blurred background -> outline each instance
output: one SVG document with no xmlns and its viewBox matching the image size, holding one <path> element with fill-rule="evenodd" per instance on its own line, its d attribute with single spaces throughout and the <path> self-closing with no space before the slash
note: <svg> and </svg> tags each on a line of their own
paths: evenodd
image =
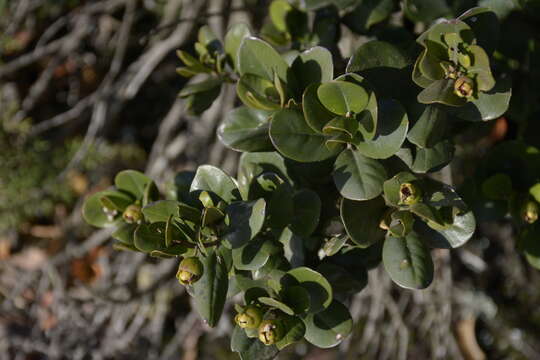
<svg viewBox="0 0 540 360">
<path fill-rule="evenodd" d="M 201 115 L 194 114 L 177 94 L 188 81 L 175 73 L 181 64 L 174 53 L 179 48 L 192 54 L 198 28 L 207 23 L 220 38 L 232 23 L 246 22 L 257 34 L 267 21 L 268 0 L 0 0 L 0 359 L 30 360 L 49 359 L 237 359 L 228 346 L 234 310 L 229 304 L 218 328 L 208 329 L 191 309 L 189 298 L 174 276 L 178 260 L 165 260 L 111 249 L 108 230 L 94 230 L 80 218 L 83 197 L 109 186 L 116 172 L 126 168 L 141 169 L 163 186 L 180 170 L 206 163 L 216 165 L 235 176 L 238 154 L 224 148 L 216 139 L 216 129 L 225 113 L 238 103 L 233 85 L 225 86 L 212 106 Z M 474 239 L 457 251 L 436 250 L 436 280 L 425 292 L 398 289 L 381 269 L 370 270 L 368 286 L 351 300 L 350 307 L 356 325 L 352 335 L 337 348 L 322 351 L 304 342 L 282 351 L 278 359 L 540 359 L 540 272 L 530 266 L 516 248 L 516 232 L 510 220 L 478 213 L 479 223 Z M 501 45 L 496 55 L 500 65 L 512 75 L 514 92 L 510 110 L 503 119 L 458 129 L 456 159 L 442 174 L 459 188 L 493 147 L 506 140 L 519 139 L 537 147 L 540 143 L 540 6 L 538 1 L 514 0 L 448 1 L 346 0 L 349 20 L 341 22 L 344 12 L 326 10 L 322 15 L 341 37 L 336 49 L 342 68 L 356 47 L 368 40 L 393 36 L 406 49 L 431 22 L 441 17 L 453 17 L 478 4 L 492 7 L 502 20 Z M 385 16 L 368 26 L 356 26 L 367 9 L 372 11 L 385 2 Z"/>
</svg>

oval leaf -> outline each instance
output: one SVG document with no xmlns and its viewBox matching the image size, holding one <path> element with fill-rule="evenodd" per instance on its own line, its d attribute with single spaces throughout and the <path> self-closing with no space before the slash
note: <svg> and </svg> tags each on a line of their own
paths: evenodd
<svg viewBox="0 0 540 360">
<path fill-rule="evenodd" d="M 425 246 L 416 233 L 412 232 L 403 238 L 388 237 L 385 241 L 383 247 L 383 265 L 393 281 L 404 288 L 417 289 L 423 289 L 428 287 L 431 283 L 433 279 L 434 265 L 428 248 Z"/>
</svg>

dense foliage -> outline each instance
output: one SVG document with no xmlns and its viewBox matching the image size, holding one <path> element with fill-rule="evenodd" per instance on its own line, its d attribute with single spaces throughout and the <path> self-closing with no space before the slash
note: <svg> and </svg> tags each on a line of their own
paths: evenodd
<svg viewBox="0 0 540 360">
<path fill-rule="evenodd" d="M 538 210 L 540 199 L 540 151 L 522 142 L 502 143 L 478 168 L 478 177 L 463 192 L 466 202 L 453 187 L 432 176 L 451 162 L 455 154 L 454 129 L 472 121 L 479 124 L 501 117 L 510 107 L 512 88 L 507 70 L 493 66 L 504 57 L 497 52 L 498 16 L 488 8 L 474 7 L 456 18 L 435 23 L 416 38 L 416 45 L 404 41 L 397 32 L 360 45 L 343 69 L 334 48 L 340 33 L 330 14 L 338 7 L 347 8 L 355 1 L 306 1 L 306 8 L 283 0 L 274 0 L 269 8 L 270 18 L 258 38 L 242 23 L 229 29 L 222 43 L 207 26 L 200 29 L 195 56 L 183 51 L 177 52 L 184 65 L 177 70 L 181 76 L 203 78 L 183 88 L 180 95 L 195 115 L 209 108 L 225 85 L 233 82 L 242 105 L 225 114 L 217 134 L 224 145 L 242 153 L 236 179 L 214 166 L 202 165 L 194 172 L 182 171 L 161 195 L 152 179 L 132 169 L 117 174 L 114 187 L 88 197 L 82 212 L 87 222 L 98 227 L 114 226 L 115 247 L 162 257 L 181 257 L 177 277 L 193 297 L 196 309 L 209 326 L 217 325 L 227 299 L 241 292 L 244 303 L 235 305 L 237 316 L 230 347 L 245 359 L 273 358 L 282 348 L 303 338 L 322 349 L 338 345 L 352 330 L 352 320 L 346 300 L 367 285 L 367 271 L 381 263 L 395 283 L 409 289 L 424 289 L 432 283 L 434 271 L 431 248 L 455 249 L 469 240 L 477 227 L 473 209 L 489 206 L 494 217 L 512 214 L 522 233 L 520 246 L 533 266 L 540 266 Z M 392 10 L 392 1 L 364 2 L 342 18 L 359 32 L 386 18 Z M 435 8 L 420 10 L 405 0 L 405 12 L 410 18 L 444 16 Z"/>
</svg>

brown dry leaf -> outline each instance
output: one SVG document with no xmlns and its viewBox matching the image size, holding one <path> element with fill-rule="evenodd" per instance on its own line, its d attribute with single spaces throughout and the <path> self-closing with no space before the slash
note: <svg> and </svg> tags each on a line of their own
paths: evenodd
<svg viewBox="0 0 540 360">
<path fill-rule="evenodd" d="M 101 276 L 102 272 L 101 267 L 98 262 L 98 258 L 102 255 L 103 251 L 102 247 L 97 247 L 90 251 L 90 253 L 84 257 L 73 260 L 71 264 L 71 273 L 73 277 L 86 284 L 90 284 L 96 281 Z"/>
</svg>

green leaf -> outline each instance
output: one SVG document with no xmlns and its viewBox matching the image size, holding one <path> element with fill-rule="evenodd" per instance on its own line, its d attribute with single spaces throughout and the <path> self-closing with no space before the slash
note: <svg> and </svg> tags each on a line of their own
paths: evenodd
<svg viewBox="0 0 540 360">
<path fill-rule="evenodd" d="M 322 248 L 326 256 L 332 256 L 339 252 L 341 249 L 346 243 L 349 238 L 347 235 L 340 235 L 338 236 L 334 236 L 325 242 Z"/>
<path fill-rule="evenodd" d="M 317 90 L 319 100 L 327 109 L 336 114 L 344 116 L 350 113 L 359 113 L 364 110 L 368 102 L 368 92 L 362 87 L 353 83 L 342 81 L 332 81 L 321 84 Z"/>
<path fill-rule="evenodd" d="M 210 165 L 203 165 L 198 168 L 190 188 L 190 192 L 208 191 L 214 193 L 227 203 L 237 200 L 241 198 L 237 187 L 233 179 L 220 169 Z"/>
<path fill-rule="evenodd" d="M 280 96 L 274 85 L 274 83 L 256 75 L 250 74 L 243 74 L 240 78 L 237 84 L 237 95 L 245 105 L 256 109 L 267 110 L 276 110 L 281 108 L 280 101 Z"/>
<path fill-rule="evenodd" d="M 205 111 L 211 106 L 220 94 L 221 90 L 221 86 L 210 87 L 211 84 L 205 84 L 204 87 L 209 87 L 208 89 L 203 91 L 198 91 L 190 95 L 186 95 L 185 107 L 189 114 L 198 115 L 202 114 Z M 187 91 L 186 87 L 183 88 Z"/>
<path fill-rule="evenodd" d="M 346 337 L 351 333 L 353 324 L 351 316 L 348 310 L 343 304 L 336 300 L 334 300 L 327 309 L 318 313 L 308 315 L 303 320 L 306 326 L 305 338 L 309 342 L 321 348 L 329 348 L 337 345 Z"/>
<path fill-rule="evenodd" d="M 447 112 L 443 111 L 440 106 L 434 105 L 421 105 L 415 108 L 414 117 L 419 116 L 418 117 L 414 125 L 407 134 L 407 139 L 412 143 L 422 148 L 435 146 L 439 142 L 441 141 L 446 134 L 447 124 Z"/>
<path fill-rule="evenodd" d="M 179 97 L 184 98 L 194 95 L 202 93 L 206 93 L 216 89 L 217 88 L 219 89 L 222 83 L 222 79 L 215 77 L 209 77 L 202 81 L 195 83 L 191 83 L 185 86 L 181 90 L 178 95 Z"/>
<path fill-rule="evenodd" d="M 291 230 L 296 234 L 302 236 L 309 236 L 314 232 L 318 225 L 321 212 L 321 201 L 316 192 L 308 189 L 303 189 L 296 192 L 293 197 L 294 211 L 294 215 L 291 221 Z"/>
<path fill-rule="evenodd" d="M 295 314 L 302 314 L 309 310 L 310 304 L 310 296 L 308 291 L 304 287 L 300 286 L 290 286 L 292 287 L 287 287 L 282 290 L 281 295 L 282 300 L 289 308 L 293 310 Z"/>
<path fill-rule="evenodd" d="M 357 150 L 347 149 L 340 154 L 337 158 L 334 165 L 333 179 L 335 184 L 342 196 L 352 200 L 368 200 L 377 197 L 382 191 L 383 182 L 387 179 L 386 169 L 376 160 L 368 158 L 363 155 Z"/>
<path fill-rule="evenodd" d="M 103 210 L 103 205 L 100 200 L 103 196 L 116 197 L 130 203 L 133 201 L 128 195 L 117 191 L 111 190 L 105 190 L 107 191 L 98 192 L 91 195 L 85 200 L 82 211 L 82 214 L 85 221 L 90 224 L 97 227 L 108 227 L 113 225 L 117 223 L 118 218 L 109 220 L 106 214 Z M 122 216 L 119 212 L 117 216 Z"/>
<path fill-rule="evenodd" d="M 175 216 L 179 216 L 178 207 L 179 209 L 179 202 L 172 200 L 162 200 L 150 204 L 146 206 L 142 209 L 143 214 L 146 220 L 152 223 L 157 222 L 166 222 L 171 215 Z M 193 210 L 198 214 L 198 219 L 200 219 L 200 212 L 196 209 Z"/>
<path fill-rule="evenodd" d="M 225 44 L 224 43 L 225 52 L 228 56 L 234 68 L 237 68 L 238 60 L 238 54 L 240 46 L 244 38 L 248 38 L 251 34 L 249 27 L 245 24 L 239 23 L 231 26 L 231 27 L 227 32 L 224 40 Z"/>
<path fill-rule="evenodd" d="M 488 8 L 477 7 L 470 9 L 458 17 L 458 19 L 463 21 L 471 27 L 477 39 L 478 45 L 485 49 L 488 54 L 492 54 L 498 45 L 499 35 L 499 22 L 496 14 Z"/>
<path fill-rule="evenodd" d="M 240 158 L 238 172 L 238 182 L 243 199 L 250 199 L 249 193 L 251 186 L 250 186 L 256 177 L 266 172 L 271 172 L 277 174 L 280 178 L 285 180 L 291 184 L 295 184 L 292 179 L 292 175 L 282 156 L 276 152 L 263 152 L 259 153 L 243 153 Z"/>
<path fill-rule="evenodd" d="M 218 129 L 218 137 L 223 144 L 232 149 L 238 151 L 246 151 L 253 152 L 269 150 L 273 149 L 268 133 L 269 127 L 269 123 L 268 119 L 271 113 L 263 110 L 252 109 L 244 106 L 234 109 L 227 114 L 223 122 Z"/>
<path fill-rule="evenodd" d="M 353 295 L 363 290 L 366 286 L 368 281 L 367 270 L 361 266 L 357 266 L 353 269 L 346 269 L 346 268 L 330 262 L 322 262 L 316 270 L 325 276 L 332 285 L 335 300 L 336 299 L 346 299 L 349 295 Z"/>
<path fill-rule="evenodd" d="M 258 338 L 249 338 L 243 329 L 237 326 L 236 326 L 231 337 L 231 350 L 239 353 L 241 360 L 271 360 L 278 354 L 279 350 L 276 345 L 265 346 Z"/>
<path fill-rule="evenodd" d="M 383 239 L 385 232 L 378 226 L 385 213 L 386 207 L 382 197 L 377 197 L 367 201 L 355 201 L 343 198 L 340 207 L 340 215 L 348 235 L 357 245 L 363 248 L 367 247 Z"/>
<path fill-rule="evenodd" d="M 370 140 L 366 140 L 356 141 L 355 144 L 359 152 L 370 158 L 379 159 L 386 159 L 398 152 L 406 137 L 409 123 L 407 115 L 402 105 L 398 102 L 394 100 L 381 100 L 378 104 L 378 109 L 379 115 L 378 124 L 374 138 Z"/>
<path fill-rule="evenodd" d="M 287 346 L 293 343 L 300 341 L 304 337 L 305 331 L 305 325 L 302 320 L 297 317 L 293 316 L 287 316 L 282 319 L 284 327 L 286 330 L 286 332 L 282 339 L 275 344 L 280 351 Z"/>
<path fill-rule="evenodd" d="M 293 268 L 303 266 L 305 258 L 304 240 L 301 236 L 296 235 L 287 227 L 283 229 L 283 230 L 278 240 L 283 244 L 284 256 Z"/>
<path fill-rule="evenodd" d="M 306 289 L 309 294 L 310 300 L 310 304 L 309 313 L 316 313 L 321 311 L 329 306 L 333 297 L 332 292 L 332 288 L 327 280 L 319 273 L 307 267 L 298 267 L 287 272 L 281 279 L 281 284 L 284 289 L 290 286 L 301 286 Z"/>
<path fill-rule="evenodd" d="M 240 247 L 256 236 L 262 228 L 265 218 L 266 203 L 264 199 L 260 199 L 256 201 L 246 202 L 235 202 L 229 205 L 226 209 L 226 213 L 229 218 L 230 225 L 226 233 L 223 235 L 222 240 L 226 246 L 233 249 Z"/>
<path fill-rule="evenodd" d="M 424 89 L 419 93 L 417 98 L 418 102 L 425 104 L 440 103 L 445 105 L 454 106 L 462 106 L 466 104 L 466 99 L 458 97 L 454 92 L 454 80 L 450 79 L 443 79 L 441 80 L 437 80 L 432 83 L 428 87 Z"/>
<path fill-rule="evenodd" d="M 147 253 L 165 248 L 165 239 L 164 235 L 165 223 L 159 222 L 160 223 L 146 224 L 142 224 L 138 225 L 134 232 L 134 246 L 140 251 Z"/>
<path fill-rule="evenodd" d="M 257 300 L 261 303 L 277 309 L 278 309 L 286 314 L 290 315 L 294 315 L 294 310 L 289 307 L 289 306 L 278 300 L 274 299 L 270 297 L 261 297 Z"/>
<path fill-rule="evenodd" d="M 337 154 L 340 149 L 328 149 L 325 144 L 327 139 L 324 135 L 318 133 L 308 126 L 304 118 L 300 112 L 289 109 L 284 109 L 275 113 L 271 120 L 270 131 L 270 135 L 272 142 L 278 151 L 286 157 L 301 162 L 308 162 L 321 161 L 329 158 Z"/>
<path fill-rule="evenodd" d="M 451 113 L 464 120 L 471 121 L 488 121 L 502 116 L 507 110 L 509 106 L 512 93 L 511 82 L 509 78 L 501 78 L 496 83 L 494 87 L 488 92 L 479 92 L 478 99 L 469 102 L 464 106 L 456 108 L 448 108 L 447 110 Z"/>
<path fill-rule="evenodd" d="M 468 68 L 468 74 L 475 75 L 475 79 L 477 84 L 478 91 L 488 91 L 492 89 L 495 84 L 495 80 L 492 75 L 490 65 L 489 58 L 485 51 L 481 47 L 477 45 L 472 45 L 467 49 L 471 54 L 473 58 L 473 62 L 472 66 Z"/>
<path fill-rule="evenodd" d="M 403 7 L 405 15 L 411 20 L 415 22 L 423 22 L 428 24 L 437 19 L 451 13 L 451 11 L 447 4 L 445 0 L 405 0 Z"/>
<path fill-rule="evenodd" d="M 361 113 L 357 114 L 355 118 L 358 122 L 358 129 L 365 140 L 374 138 L 378 122 L 378 104 L 376 96 L 371 85 L 360 75 L 353 73 L 346 73 L 335 79 L 337 80 L 351 82 L 359 85 L 367 91 L 369 98 L 365 109 Z"/>
<path fill-rule="evenodd" d="M 121 225 L 111 234 L 112 235 L 110 236 L 119 241 L 125 245 L 128 245 L 133 246 L 134 242 L 134 232 L 137 226 L 138 225 L 125 223 Z"/>
<path fill-rule="evenodd" d="M 417 149 L 415 158 L 411 168 L 415 173 L 424 173 L 438 170 L 447 165 L 452 159 L 454 154 L 455 148 L 452 142 L 448 140 L 444 140 L 437 144 L 431 148 L 419 148 Z"/>
<path fill-rule="evenodd" d="M 383 248 L 383 265 L 393 281 L 404 288 L 417 289 L 423 289 L 428 287 L 433 279 L 434 268 L 430 253 L 427 247 L 421 241 L 417 234 L 412 232 L 403 238 L 389 237 L 385 240 Z"/>
<path fill-rule="evenodd" d="M 292 64 L 291 68 L 298 82 L 301 91 L 304 91 L 309 85 L 327 82 L 333 79 L 334 66 L 333 65 L 332 54 L 326 49 L 320 46 L 316 46 L 305 51 L 298 55 Z"/>
<path fill-rule="evenodd" d="M 535 199 L 536 201 L 540 203 L 540 182 L 532 186 L 529 190 L 530 195 L 532 195 Z"/>
<path fill-rule="evenodd" d="M 363 0 L 354 10 L 346 15 L 343 20 L 346 25 L 354 31 L 360 33 L 364 33 L 370 29 L 374 25 L 386 19 L 392 12 L 394 8 L 394 4 L 392 0 Z"/>
<path fill-rule="evenodd" d="M 261 237 L 255 237 L 253 240 L 249 241 L 243 246 L 232 250 L 232 257 L 235 268 L 242 270 L 256 270 L 264 266 L 268 260 L 270 256 L 279 251 L 278 246 L 271 240 Z"/>
<path fill-rule="evenodd" d="M 476 223 L 474 215 L 471 210 L 466 212 L 454 214 L 451 222 L 445 222 L 443 226 L 430 222 L 426 223 L 430 228 L 437 232 L 440 236 L 431 236 L 429 243 L 432 246 L 440 248 L 456 248 L 461 246 L 467 242 L 472 236 L 476 228 Z M 423 233 L 427 235 L 433 234 L 431 232 L 426 232 Z"/>
<path fill-rule="evenodd" d="M 248 37 L 243 40 L 238 53 L 238 68 L 240 75 L 251 74 L 261 77 L 273 83 L 274 77 L 275 72 L 281 80 L 287 83 L 287 73 L 288 65 L 274 48 L 262 40 L 252 37 Z"/>
<path fill-rule="evenodd" d="M 144 191 L 147 186 L 152 180 L 142 173 L 134 170 L 125 170 L 118 173 L 115 178 L 115 185 L 117 189 L 122 190 L 132 195 L 137 199 L 142 199 L 144 195 Z"/>
<path fill-rule="evenodd" d="M 325 108 L 319 100 L 317 93 L 320 84 L 316 83 L 313 83 L 308 86 L 304 92 L 302 105 L 306 123 L 316 132 L 321 133 L 324 126 L 336 116 Z"/>
<path fill-rule="evenodd" d="M 197 282 L 193 284 L 194 303 L 197 311 L 203 319 L 203 321 L 211 327 L 217 325 L 223 310 L 226 298 L 228 287 L 228 279 L 225 261 L 214 251 L 210 251 L 207 257 L 201 259 L 204 267 L 204 272 L 202 277 Z"/>
<path fill-rule="evenodd" d="M 379 41 L 370 41 L 359 47 L 349 61 L 346 72 L 358 72 L 371 84 L 376 92 L 378 97 L 396 99 L 405 103 L 409 103 L 411 98 L 416 92 L 411 80 L 411 70 L 409 66 L 411 61 L 405 53 L 397 47 L 387 42 Z"/>
</svg>

